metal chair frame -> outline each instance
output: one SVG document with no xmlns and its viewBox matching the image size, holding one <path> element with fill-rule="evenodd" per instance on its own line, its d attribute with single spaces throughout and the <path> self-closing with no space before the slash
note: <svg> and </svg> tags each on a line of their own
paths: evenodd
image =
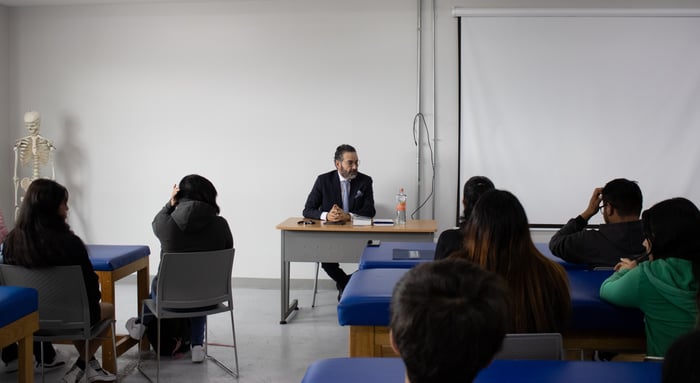
<svg viewBox="0 0 700 383">
<path fill-rule="evenodd" d="M 113 348 L 112 355 L 116 355 L 114 319 L 110 318 L 103 319 L 91 327 L 88 298 L 81 267 L 77 265 L 30 269 L 21 266 L 0 264 L 0 280 L 3 284 L 33 288 L 38 291 L 39 330 L 34 333 L 34 340 L 41 342 L 41 366 L 42 382 L 44 381 L 43 354 L 43 342 L 84 340 L 86 345 L 84 355 L 88 355 L 88 341 L 95 339 L 105 339 L 99 335 L 110 328 Z M 88 377 L 86 373 L 83 378 L 88 382 Z"/>
<path fill-rule="evenodd" d="M 185 318 L 205 316 L 228 311 L 230 313 L 235 365 L 235 371 L 229 368 L 209 354 L 207 338 L 208 326 L 205 320 L 205 331 L 204 346 L 206 359 L 210 359 L 232 376 L 239 377 L 239 371 L 232 298 L 231 277 L 235 248 L 222 250 L 197 252 L 171 253 L 164 253 L 159 268 L 155 298 L 143 300 L 141 319 L 151 315 L 155 317 L 158 325 L 157 338 L 157 349 L 160 350 L 160 320 L 167 318 Z M 157 352 L 157 363 L 156 382 L 160 380 L 160 352 Z M 148 380 L 152 381 L 143 369 L 141 361 L 141 353 L 139 353 L 138 369 Z"/>
</svg>

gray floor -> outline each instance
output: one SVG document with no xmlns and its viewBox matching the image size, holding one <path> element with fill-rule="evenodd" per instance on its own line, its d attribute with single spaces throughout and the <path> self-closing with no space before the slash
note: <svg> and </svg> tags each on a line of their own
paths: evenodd
<svg viewBox="0 0 700 383">
<path fill-rule="evenodd" d="M 318 359 L 347 356 L 349 330 L 337 324 L 337 290 L 320 290 L 317 299 L 317 306 L 311 309 L 311 290 L 292 290 L 291 298 L 299 298 L 301 308 L 287 325 L 279 325 L 280 294 L 278 289 L 237 288 L 234 282 L 234 314 L 238 347 L 240 378 L 234 379 L 211 361 L 200 364 L 192 364 L 188 355 L 182 360 L 161 359 L 161 382 L 213 382 L 236 381 L 242 383 L 299 383 L 310 363 Z M 125 333 L 124 325 L 129 316 L 135 316 L 135 295 L 136 287 L 133 281 L 128 279 L 117 283 L 117 333 Z M 232 342 L 229 315 L 225 313 L 209 317 L 209 342 L 230 346 Z M 136 369 L 137 351 L 133 348 L 118 359 L 119 382 L 148 382 Z M 73 346 L 59 344 L 58 349 L 71 359 L 67 367 L 46 374 L 46 382 L 58 382 L 78 355 Z M 229 367 L 233 365 L 233 350 L 229 347 L 209 346 L 209 352 Z M 17 374 L 6 374 L 0 367 L 0 382 L 17 382 Z M 155 374 L 155 354 L 148 353 L 147 369 Z M 41 377 L 37 374 L 34 381 L 41 382 Z"/>
</svg>

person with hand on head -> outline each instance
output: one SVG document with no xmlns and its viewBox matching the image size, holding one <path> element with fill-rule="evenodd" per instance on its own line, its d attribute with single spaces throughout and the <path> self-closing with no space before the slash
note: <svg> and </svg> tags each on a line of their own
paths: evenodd
<svg viewBox="0 0 700 383">
<path fill-rule="evenodd" d="M 94 324 L 105 318 L 113 318 L 114 309 L 111 304 L 100 302 L 101 296 L 97 275 L 94 270 L 83 241 L 74 234 L 67 222 L 68 208 L 68 192 L 66 188 L 52 180 L 39 178 L 31 182 L 22 201 L 15 227 L 7 236 L 4 245 L 4 262 L 28 268 L 40 268 L 57 266 L 80 265 L 87 293 L 91 323 Z M 79 355 L 75 363 L 64 375 L 62 382 L 72 383 L 80 381 L 86 373 L 88 382 L 103 381 L 116 381 L 116 376 L 102 369 L 94 354 L 101 344 L 101 340 L 97 338 L 88 342 L 88 354 L 85 355 L 85 341 L 75 341 L 74 343 Z M 52 367 L 65 364 L 56 353 L 52 359 L 45 354 L 45 368 L 47 363 Z M 36 353 L 40 348 L 35 346 L 35 358 L 39 363 L 40 355 Z M 45 352 L 53 348 L 44 346 Z M 108 329 L 100 336 L 107 336 Z M 3 349 L 3 360 L 6 353 Z"/>
<path fill-rule="evenodd" d="M 642 219 L 645 254 L 637 259 L 622 258 L 615 267 L 615 272 L 603 282 L 600 288 L 601 298 L 615 305 L 638 308 L 644 313 L 647 344 L 647 355 L 652 356 L 663 357 L 671 344 L 680 336 L 692 330 L 698 323 L 698 306 L 700 302 L 700 293 L 698 281 L 700 281 L 700 210 L 690 201 L 684 198 L 673 198 L 656 204 L 642 214 Z"/>
<path fill-rule="evenodd" d="M 448 259 L 421 264 L 408 271 L 395 286 L 391 302 L 390 339 L 392 347 L 401 357 L 406 367 L 406 383 L 440 382 L 445 383 L 459 383 L 472 382 L 480 370 L 486 367 L 501 348 L 506 334 L 508 319 L 508 295 L 507 288 L 502 278 L 468 261 L 459 259 Z"/>
<path fill-rule="evenodd" d="M 179 184 L 173 185 L 169 201 L 156 215 L 152 223 L 153 230 L 161 245 L 161 258 L 164 253 L 196 252 L 220 250 L 233 248 L 234 244 L 232 234 L 227 220 L 219 215 L 220 209 L 216 201 L 217 191 L 213 184 L 203 176 L 195 174 L 184 176 Z M 190 319 L 191 331 L 190 335 L 191 347 L 191 358 L 194 363 L 202 363 L 206 356 L 203 345 L 206 317 L 194 317 Z M 141 339 L 149 323 L 140 324 L 138 318 L 131 318 L 127 323 L 127 328 L 132 338 Z M 158 275 L 152 280 L 151 295 L 154 300 L 157 293 L 156 289 Z"/>
<path fill-rule="evenodd" d="M 447 258 L 452 253 L 461 249 L 464 241 L 464 228 L 478 199 L 486 192 L 494 189 L 494 185 L 492 181 L 484 176 L 474 176 L 468 179 L 464 186 L 462 203 L 464 208 L 460 223 L 457 228 L 445 230 L 440 235 L 436 246 L 434 258 L 436 260 Z"/>
<path fill-rule="evenodd" d="M 304 218 L 318 219 L 330 222 L 349 222 L 352 214 L 368 217 L 374 217 L 376 213 L 373 196 L 372 178 L 358 171 L 359 161 L 355 147 L 345 144 L 337 147 L 334 156 L 335 169 L 331 171 L 318 176 L 308 196 L 303 211 Z M 338 301 L 350 278 L 340 267 L 339 263 L 322 263 L 322 268 L 335 281 L 339 292 Z"/>
<path fill-rule="evenodd" d="M 595 188 L 585 210 L 578 216 L 569 220 L 566 225 L 556 232 L 549 241 L 549 248 L 554 255 L 570 263 L 586 264 L 592 267 L 612 267 L 617 264 L 620 258 L 633 257 L 643 253 L 642 240 L 642 229 L 639 215 L 642 209 L 642 193 L 636 182 L 621 178 L 609 182 L 602 188 Z M 597 230 L 586 230 L 587 222 L 600 211 L 604 221 Z"/>
</svg>

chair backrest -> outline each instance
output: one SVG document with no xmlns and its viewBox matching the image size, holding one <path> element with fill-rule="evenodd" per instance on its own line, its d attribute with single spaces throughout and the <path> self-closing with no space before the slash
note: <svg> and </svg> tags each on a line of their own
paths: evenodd
<svg viewBox="0 0 700 383">
<path fill-rule="evenodd" d="M 90 316 L 88 299 L 80 265 L 30 269 L 21 266 L 0 264 L 0 281 L 6 285 L 28 287 L 36 289 L 38 293 L 39 331 L 72 330 L 82 329 L 85 336 L 89 335 L 90 327 Z"/>
<path fill-rule="evenodd" d="M 173 253 L 164 253 L 159 267 L 157 287 L 156 304 L 159 309 L 187 309 L 214 305 L 224 302 L 231 303 L 231 277 L 235 248 L 221 250 L 197 252 Z"/>
<path fill-rule="evenodd" d="M 522 334 L 507 334 L 504 340 L 502 348 L 493 359 L 537 360 L 563 360 L 563 346 L 561 334 L 557 333 L 524 333 Z"/>
</svg>

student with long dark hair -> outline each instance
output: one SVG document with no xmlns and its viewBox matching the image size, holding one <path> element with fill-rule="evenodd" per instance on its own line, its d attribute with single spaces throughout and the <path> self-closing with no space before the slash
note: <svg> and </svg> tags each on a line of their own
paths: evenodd
<svg viewBox="0 0 700 383">
<path fill-rule="evenodd" d="M 478 200 L 465 227 L 464 249 L 450 257 L 465 258 L 503 277 L 506 281 L 510 290 L 509 297 L 510 313 L 508 333 L 553 332 L 561 332 L 566 328 L 571 311 L 570 297 L 567 278 L 563 268 L 540 253 L 532 242 L 527 218 L 524 208 L 512 193 L 495 189 L 487 192 Z"/>
<path fill-rule="evenodd" d="M 87 291 L 91 323 L 96 323 L 102 319 L 112 316 L 113 309 L 110 304 L 100 303 L 101 295 L 99 288 L 98 278 L 93 268 L 83 241 L 73 233 L 67 222 L 68 206 L 68 192 L 66 188 L 52 180 L 38 178 L 31 183 L 25 194 L 14 229 L 8 235 L 5 241 L 3 251 L 5 263 L 31 268 L 40 268 L 58 266 L 77 265 L 81 266 L 84 281 Z M 98 338 L 88 342 L 88 355 L 84 355 L 85 349 L 83 340 L 74 342 L 79 354 L 75 363 L 65 375 L 62 381 L 72 383 L 80 380 L 86 372 L 89 381 L 114 381 L 117 377 L 102 369 L 94 354 L 101 342 Z M 36 354 L 37 362 L 40 356 Z"/>
<path fill-rule="evenodd" d="M 647 355 L 652 356 L 664 356 L 669 347 L 677 338 L 693 329 L 697 325 L 700 296 L 698 281 L 700 281 L 700 210 L 690 201 L 684 198 L 673 198 L 658 203 L 642 213 L 643 242 L 649 261 L 639 263 L 624 257 L 615 267 L 616 272 L 603 282 L 600 289 L 600 297 L 616 305 L 628 307 L 638 307 L 645 315 L 645 327 L 647 342 Z"/>
<path fill-rule="evenodd" d="M 495 188 L 493 182 L 488 178 L 484 176 L 474 176 L 468 179 L 464 185 L 462 202 L 463 206 L 463 211 L 459 226 L 456 228 L 446 230 L 441 233 L 437 242 L 434 259 L 437 260 L 446 258 L 453 252 L 462 249 L 464 238 L 464 228 L 478 199 L 485 193 Z"/>
</svg>

